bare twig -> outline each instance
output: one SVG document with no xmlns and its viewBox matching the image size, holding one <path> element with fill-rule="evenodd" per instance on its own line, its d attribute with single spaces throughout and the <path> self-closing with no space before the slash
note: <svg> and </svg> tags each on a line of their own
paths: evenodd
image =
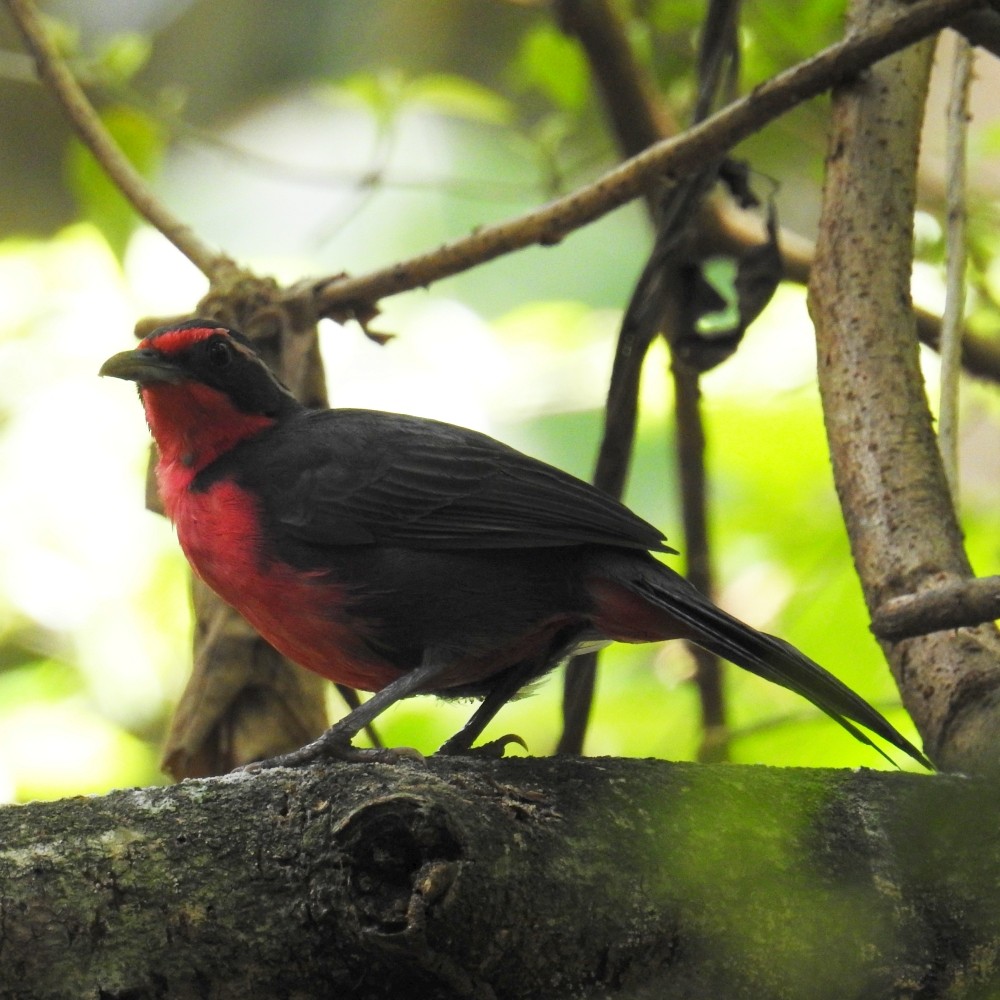
<svg viewBox="0 0 1000 1000">
<path fill-rule="evenodd" d="M 134 168 L 102 124 L 98 115 L 61 56 L 52 44 L 34 4 L 29 0 L 6 0 L 7 5 L 34 59 L 38 74 L 58 100 L 76 133 L 134 209 L 162 234 L 210 280 L 222 270 L 233 266 L 229 259 L 213 250 L 196 235 L 191 228 L 176 218 L 153 193 L 143 178 Z"/>
<path fill-rule="evenodd" d="M 966 328 L 963 332 L 960 344 L 962 367 L 968 374 L 995 382 L 1000 382 L 1000 341 L 996 337 L 978 335 Z M 923 344 L 938 350 L 940 342 L 940 317 L 926 310 L 917 308 L 915 312 L 918 336 Z"/>
<path fill-rule="evenodd" d="M 661 138 L 679 131 L 665 104 L 657 100 L 653 81 L 640 72 L 621 22 L 601 0 L 563 0 L 555 5 L 555 15 L 563 31 L 580 39 L 593 74 L 606 105 L 608 117 L 624 156 L 635 154 Z M 624 315 L 616 347 L 604 416 L 604 430 L 598 453 L 593 482 L 604 491 L 620 499 L 623 494 L 633 451 L 638 412 L 638 396 L 642 366 L 650 345 L 658 332 L 658 325 L 636 325 L 631 305 Z M 565 673 L 563 701 L 563 728 L 556 752 L 581 754 L 595 688 L 599 653 L 593 652 L 574 657 Z M 647 204 L 652 212 L 656 200 L 652 191 L 647 193 Z"/>
<path fill-rule="evenodd" d="M 635 323 L 635 312 L 631 303 L 624 316 L 616 348 L 605 409 L 604 433 L 599 448 L 593 482 L 606 493 L 617 498 L 623 495 L 631 459 L 638 416 L 638 399 L 642 365 L 651 344 L 658 332 L 658 326 L 647 315 L 645 323 Z M 557 748 L 558 753 L 581 753 L 586 731 L 596 678 L 598 653 L 592 652 L 574 657 L 568 667 L 564 684 L 563 708 L 564 726 Z"/>
<path fill-rule="evenodd" d="M 871 631 L 881 639 L 896 641 L 940 631 L 980 625 L 1000 618 L 1000 575 L 975 579 L 956 579 L 915 594 L 898 596 L 885 602 L 872 614 Z"/>
<path fill-rule="evenodd" d="M 700 401 L 701 394 L 699 373 L 687 368 L 675 358 L 672 369 L 675 398 L 674 410 L 677 427 L 677 462 L 682 493 L 681 499 L 685 554 L 685 577 L 700 590 L 710 596 L 714 590 L 708 529 L 708 486 L 705 457 L 706 441 Z M 693 643 L 686 645 L 696 665 L 694 680 L 698 688 L 701 711 L 702 735 L 698 756 L 702 761 L 727 759 L 729 736 L 727 729 L 722 663 L 717 655 Z"/>
<path fill-rule="evenodd" d="M 319 315 L 341 317 L 366 308 L 383 297 L 423 286 L 532 244 L 549 245 L 640 195 L 657 177 L 683 175 L 724 152 L 794 106 L 857 74 L 874 62 L 942 28 L 957 17 L 982 5 L 982 0 L 919 0 L 857 31 L 808 60 L 782 72 L 682 135 L 661 141 L 587 185 L 536 210 L 496 225 L 485 227 L 441 247 L 362 276 L 325 278 L 310 283 Z"/>
<path fill-rule="evenodd" d="M 556 224 L 560 218 L 572 222 L 577 211 L 584 210 L 577 227 L 632 199 L 646 181 L 630 177 L 626 190 L 615 189 L 617 170 L 588 187 L 598 198 L 596 207 L 586 200 L 578 207 L 572 194 L 537 211 L 389 267 L 357 277 L 331 277 L 298 285 L 287 296 L 301 303 L 310 301 L 315 290 L 323 316 L 352 315 L 384 296 L 416 288 L 527 245 L 557 241 L 566 230 L 559 231 Z M 215 253 L 159 202 L 110 137 L 64 62 L 51 48 L 31 0 L 5 0 L 35 58 L 39 76 L 52 87 L 75 129 L 139 214 L 155 227 L 204 273 L 210 277 L 233 263 L 224 255 Z M 840 44 L 855 55 L 846 72 L 853 72 L 913 37 L 932 31 L 969 7 L 988 22 L 1000 19 L 994 10 L 979 10 L 977 0 L 941 0 L 940 12 L 932 11 L 934 0 L 924 0 L 905 15 L 904 36 L 874 32 L 880 49 L 873 55 L 867 51 L 870 32 L 855 41 Z M 825 89 L 839 76 L 835 61 L 840 48 L 836 46 L 760 88 L 765 94 L 787 89 L 788 107 Z M 1000 350 L 994 341 L 966 333 L 961 350 L 965 369 L 981 377 L 1000 380 Z M 809 241 L 783 229 L 780 239 L 790 279 L 806 283 L 813 250 Z M 760 239 L 758 223 L 750 219 L 732 218 L 727 213 L 710 236 L 741 248 Z M 678 170 L 697 161 L 699 152 L 657 147 L 664 166 L 639 164 L 644 177 L 669 168 Z M 918 310 L 921 340 L 935 348 L 939 339 L 939 317 Z M 810 67 L 817 76 L 808 92 L 795 96 L 795 74 Z M 746 115 L 745 99 L 716 116 Z M 599 196 L 610 182 L 614 199 L 603 205 Z M 711 136 L 727 125 L 725 120 L 711 120 Z M 752 120 L 732 142 L 759 126 Z M 771 109 L 762 122 L 780 115 L 785 108 Z M 702 149 L 706 136 L 696 137 Z M 715 141 L 720 148 L 732 143 Z M 926 18 L 936 13 L 929 26 Z M 686 137 L 672 141 L 687 143 Z"/>
<path fill-rule="evenodd" d="M 598 653 L 595 651 L 574 656 L 567 665 L 563 688 L 562 706 L 563 726 L 555 753 L 581 755 L 589 722 L 596 684 Z"/>
<path fill-rule="evenodd" d="M 965 299 L 965 275 L 967 259 L 966 226 L 966 150 L 972 58 L 972 46 L 962 35 L 955 33 L 951 83 L 947 110 L 946 183 L 947 236 L 946 299 L 941 324 L 940 347 L 941 366 L 938 435 L 945 470 L 953 497 L 958 502 L 958 415 L 962 333 Z"/>
<path fill-rule="evenodd" d="M 690 177 L 673 190 L 674 212 L 663 212 L 664 192 L 649 192 L 646 199 L 658 224 L 657 241 L 626 312 L 618 341 L 594 483 L 619 498 L 623 491 L 634 442 L 640 372 L 648 348 L 657 334 L 680 327 L 679 304 L 685 296 L 677 278 L 679 250 L 686 258 L 693 231 L 704 229 L 703 218 L 719 210 L 720 201 L 704 197 L 706 188 L 715 180 L 712 172 L 704 182 Z M 659 98 L 653 82 L 635 58 L 623 22 L 607 0 L 565 0 L 555 6 L 561 28 L 577 38 L 584 49 L 621 151 L 631 156 L 680 129 L 668 106 Z M 704 436 L 698 400 L 698 373 L 674 366 L 679 472 L 688 578 L 706 594 L 712 592 L 705 512 Z M 703 736 L 698 758 L 724 758 L 727 745 L 720 662 L 714 654 L 688 643 L 696 665 L 695 679 L 702 705 Z M 565 679 L 564 728 L 559 750 L 580 752 L 597 663 L 596 653 L 575 659 Z M 683 214 L 687 220 L 677 218 L 679 205 Z"/>
<path fill-rule="evenodd" d="M 706 467 L 706 437 L 701 402 L 701 371 L 684 363 L 684 355 L 676 349 L 676 329 L 672 345 L 672 375 L 675 395 L 674 410 L 677 429 L 677 457 L 686 554 L 686 578 L 702 592 L 711 597 L 714 589 L 708 519 L 708 479 Z M 739 62 L 738 34 L 740 9 L 738 0 L 710 0 L 700 32 L 698 66 L 698 89 L 693 119 L 695 123 L 704 120 L 723 97 L 731 99 L 736 91 Z M 693 643 L 687 643 L 696 666 L 694 678 L 698 689 L 701 709 L 702 735 L 697 757 L 703 761 L 722 761 L 728 758 L 729 745 L 723 684 L 723 665 L 718 655 Z M 705 193 L 700 202 L 707 207 L 714 203 Z"/>
</svg>

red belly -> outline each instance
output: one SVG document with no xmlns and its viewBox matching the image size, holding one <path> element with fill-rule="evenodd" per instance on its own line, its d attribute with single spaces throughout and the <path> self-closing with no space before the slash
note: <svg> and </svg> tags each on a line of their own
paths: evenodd
<svg viewBox="0 0 1000 1000">
<path fill-rule="evenodd" d="M 359 632 L 362 622 L 346 623 L 344 616 L 345 593 L 322 572 L 306 573 L 261 557 L 262 548 L 258 530 L 259 520 L 251 498 L 231 482 L 218 482 L 204 492 L 181 494 L 172 512 L 181 546 L 193 568 L 209 587 L 242 614 L 267 641 L 292 661 L 333 681 L 368 691 L 378 690 L 400 675 L 400 670 L 372 655 Z"/>
</svg>

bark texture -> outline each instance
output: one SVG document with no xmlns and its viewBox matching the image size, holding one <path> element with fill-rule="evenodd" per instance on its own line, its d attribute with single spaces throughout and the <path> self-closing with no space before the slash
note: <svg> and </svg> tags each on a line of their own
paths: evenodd
<svg viewBox="0 0 1000 1000">
<path fill-rule="evenodd" d="M 810 284 L 810 307 L 816 327 L 819 377 L 834 474 L 859 575 L 872 618 L 888 600 L 972 578 L 937 445 L 919 364 L 916 324 L 910 298 L 917 153 L 933 43 L 928 40 L 880 62 L 834 92 L 832 132 L 817 253 Z M 927 753 L 940 767 L 959 770 L 993 770 L 1000 766 L 1000 640 L 990 624 L 882 642 L 905 703 L 921 732 Z M 851 11 L 855 24 L 899 6 L 891 0 L 856 0 Z"/>
<path fill-rule="evenodd" d="M 0 995 L 6 998 L 227 998 L 286 997 L 567 998 L 571 997 L 844 998 L 988 996 L 1000 991 L 1000 796 L 991 782 L 957 777 L 555 758 L 490 762 L 435 760 L 425 766 L 349 765 L 185 781 L 182 785 L 0 809 Z"/>
</svg>

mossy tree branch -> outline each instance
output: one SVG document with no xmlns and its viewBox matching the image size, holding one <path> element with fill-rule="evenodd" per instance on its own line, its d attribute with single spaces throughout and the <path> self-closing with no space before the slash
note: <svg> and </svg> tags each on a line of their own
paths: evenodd
<svg viewBox="0 0 1000 1000">
<path fill-rule="evenodd" d="M 427 766 L 348 765 L 238 776 L 0 810 L 0 994 L 34 1000 L 87 996 L 238 1000 L 278 996 L 425 997 L 429 1000 L 554 1000 L 591 996 L 812 1000 L 988 996 L 1000 989 L 1000 916 L 995 899 L 1000 877 L 1000 799 L 992 782 L 946 777 L 557 758 L 492 762 L 433 761 Z"/>
</svg>

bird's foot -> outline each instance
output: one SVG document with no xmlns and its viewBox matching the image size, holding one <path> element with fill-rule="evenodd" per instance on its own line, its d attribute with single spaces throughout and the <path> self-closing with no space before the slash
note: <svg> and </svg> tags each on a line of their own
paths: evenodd
<svg viewBox="0 0 1000 1000">
<path fill-rule="evenodd" d="M 469 746 L 465 741 L 461 739 L 462 733 L 459 733 L 440 747 L 434 756 L 469 756 L 487 759 L 502 759 L 505 755 L 507 746 L 514 744 L 518 745 L 527 751 L 528 747 L 524 739 L 515 734 L 508 734 L 476 747 Z"/>
<path fill-rule="evenodd" d="M 395 764 L 404 760 L 425 763 L 424 754 L 411 747 L 379 748 L 360 748 L 353 745 L 349 739 L 337 738 L 328 739 L 325 734 L 312 742 L 294 751 L 244 765 L 236 770 L 254 773 L 280 767 L 298 768 L 320 760 L 360 763 L 384 763 Z"/>
</svg>

